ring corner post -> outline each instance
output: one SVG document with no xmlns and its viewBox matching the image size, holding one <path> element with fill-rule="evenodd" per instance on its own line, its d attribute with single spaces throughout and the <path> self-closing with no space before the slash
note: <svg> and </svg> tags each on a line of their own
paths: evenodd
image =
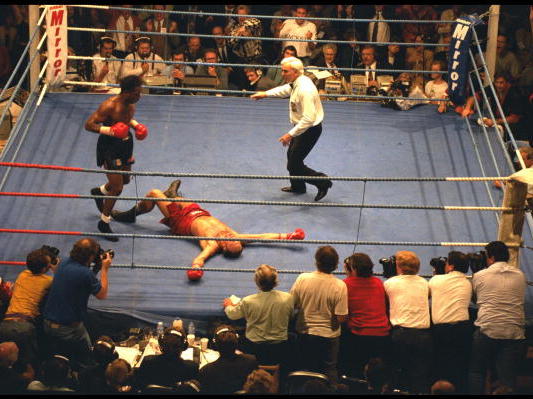
<svg viewBox="0 0 533 399">
<path fill-rule="evenodd" d="M 506 184 L 502 206 L 513 208 L 512 210 L 502 212 L 498 232 L 498 240 L 502 241 L 508 244 L 516 244 L 509 248 L 510 255 L 509 264 L 515 267 L 519 268 L 519 250 L 522 243 L 522 233 L 525 215 L 525 206 L 528 188 L 528 184 L 513 180 L 509 180 Z"/>
</svg>

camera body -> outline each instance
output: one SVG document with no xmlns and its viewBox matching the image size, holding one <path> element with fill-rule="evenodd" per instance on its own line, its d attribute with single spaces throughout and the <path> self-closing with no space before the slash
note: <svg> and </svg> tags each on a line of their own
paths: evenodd
<svg viewBox="0 0 533 399">
<path fill-rule="evenodd" d="M 396 258 L 393 254 L 392 256 L 379 259 L 379 263 L 382 265 L 383 269 L 383 275 L 385 278 L 389 278 L 397 275 L 396 270 Z"/>
<path fill-rule="evenodd" d="M 437 258 L 432 258 L 430 261 L 430 265 L 433 267 L 435 276 L 436 275 L 441 275 L 446 274 L 445 270 L 445 266 L 447 262 L 448 258 L 446 257 L 435 257 Z"/>
<path fill-rule="evenodd" d="M 486 251 L 480 251 L 476 252 L 468 253 L 466 255 L 468 264 L 468 268 L 471 270 L 472 274 L 473 274 L 488 267 L 487 260 L 487 256 Z M 435 275 L 446 274 L 444 268 L 448 260 L 448 257 L 438 257 L 430 259 L 430 265 L 435 269 Z"/>
<path fill-rule="evenodd" d="M 92 270 L 95 275 L 101 270 L 102 266 L 102 262 L 107 256 L 108 254 L 113 260 L 114 256 L 114 250 L 112 249 L 104 250 L 101 248 L 99 248 L 94 263 L 92 267 Z"/>
<path fill-rule="evenodd" d="M 59 262 L 59 255 L 60 251 L 58 248 L 46 245 L 41 246 L 41 250 L 45 251 L 48 256 L 50 256 L 52 265 L 56 267 Z"/>
</svg>

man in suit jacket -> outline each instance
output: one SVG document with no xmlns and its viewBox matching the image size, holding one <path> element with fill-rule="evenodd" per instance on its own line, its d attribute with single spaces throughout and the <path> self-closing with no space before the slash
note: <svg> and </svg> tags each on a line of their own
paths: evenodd
<svg viewBox="0 0 533 399">
<path fill-rule="evenodd" d="M 196 70 L 195 75 L 208 75 L 217 77 L 215 89 L 228 90 L 228 78 L 229 74 L 226 68 L 219 66 L 213 66 L 199 65 Z M 219 63 L 218 55 L 215 49 L 205 49 L 203 59 L 202 57 L 202 62 L 209 63 Z"/>
<path fill-rule="evenodd" d="M 361 64 L 356 67 L 359 68 L 364 68 L 366 71 L 361 73 L 366 75 L 367 81 L 367 87 L 375 86 L 375 87 L 379 88 L 379 85 L 377 81 L 377 76 L 388 74 L 387 72 L 372 71 L 369 69 L 388 69 L 390 66 L 385 65 L 376 58 L 376 52 L 375 47 L 371 46 L 364 46 L 361 52 Z M 361 72 L 358 72 L 359 75 Z"/>
</svg>

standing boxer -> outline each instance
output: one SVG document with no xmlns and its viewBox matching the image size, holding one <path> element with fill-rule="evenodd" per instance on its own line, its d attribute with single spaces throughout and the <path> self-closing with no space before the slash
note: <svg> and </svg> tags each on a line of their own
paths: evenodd
<svg viewBox="0 0 533 399">
<path fill-rule="evenodd" d="M 116 170 L 130 171 L 134 162 L 133 151 L 133 137 L 129 130 L 130 126 L 134 128 L 136 140 L 144 140 L 148 134 L 148 128 L 134 120 L 135 104 L 140 100 L 142 80 L 139 76 L 131 75 L 120 80 L 121 93 L 109 98 L 103 102 L 95 112 L 90 116 L 85 125 L 86 130 L 100 134 L 97 145 L 97 165 L 111 171 Z M 108 182 L 100 187 L 96 187 L 91 190 L 91 195 L 120 196 L 124 184 L 128 184 L 131 176 L 124 174 L 118 174 L 110 172 L 107 176 Z M 111 212 L 117 200 L 111 199 L 94 199 L 101 214 L 101 219 L 98 224 L 99 231 L 103 233 L 113 233 L 109 225 Z M 107 236 L 103 238 L 114 242 L 118 241 L 118 237 Z"/>
</svg>

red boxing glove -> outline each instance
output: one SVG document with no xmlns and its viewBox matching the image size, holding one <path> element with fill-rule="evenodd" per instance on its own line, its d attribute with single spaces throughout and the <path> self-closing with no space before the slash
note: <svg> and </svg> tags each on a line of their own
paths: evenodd
<svg viewBox="0 0 533 399">
<path fill-rule="evenodd" d="M 148 133 L 148 130 L 146 126 L 140 123 L 135 126 L 135 135 L 137 140 L 143 140 L 147 137 Z"/>
<path fill-rule="evenodd" d="M 305 232 L 303 229 L 299 228 L 298 228 L 293 232 L 288 234 L 287 239 L 290 240 L 303 240 L 305 237 Z"/>
<path fill-rule="evenodd" d="M 201 279 L 203 275 L 204 274 L 202 270 L 198 268 L 192 268 L 194 269 L 187 270 L 187 276 L 190 281 L 197 281 Z"/>
<path fill-rule="evenodd" d="M 111 131 L 114 137 L 121 139 L 128 137 L 129 128 L 125 123 L 121 122 L 118 122 L 111 126 Z"/>
</svg>

